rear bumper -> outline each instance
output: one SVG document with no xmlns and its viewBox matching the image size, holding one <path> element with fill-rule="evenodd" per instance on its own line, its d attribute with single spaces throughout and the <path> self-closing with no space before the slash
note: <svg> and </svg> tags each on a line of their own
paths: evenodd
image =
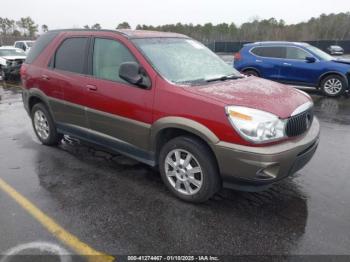
<svg viewBox="0 0 350 262">
<path fill-rule="evenodd" d="M 220 142 L 214 146 L 214 151 L 217 158 L 220 171 L 223 181 L 224 187 L 226 187 L 248 191 L 254 191 L 263 190 L 273 183 L 282 179 L 296 172 L 305 166 L 313 156 L 317 148 L 319 140 L 320 127 L 317 118 L 315 118 L 312 125 L 306 134 L 296 139 L 290 140 L 280 144 L 264 147 L 253 147 L 237 145 L 224 142 Z"/>
</svg>

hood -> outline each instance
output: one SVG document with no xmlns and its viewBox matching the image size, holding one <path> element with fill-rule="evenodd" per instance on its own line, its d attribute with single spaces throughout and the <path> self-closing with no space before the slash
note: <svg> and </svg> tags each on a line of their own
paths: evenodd
<svg viewBox="0 0 350 262">
<path fill-rule="evenodd" d="M 281 118 L 288 118 L 296 108 L 312 99 L 307 94 L 303 92 L 288 86 L 271 81 L 256 77 L 251 76 L 240 79 L 213 83 L 203 86 L 193 86 L 185 88 L 185 90 L 213 99 L 217 100 L 227 105 L 243 106 L 261 110 L 274 114 Z"/>
<path fill-rule="evenodd" d="M 350 65 L 350 59 L 336 59 L 331 61 L 333 61 L 333 62 L 345 64 Z"/>
<path fill-rule="evenodd" d="M 1 57 L 7 60 L 11 60 L 22 59 L 26 59 L 26 56 L 3 56 Z"/>
</svg>

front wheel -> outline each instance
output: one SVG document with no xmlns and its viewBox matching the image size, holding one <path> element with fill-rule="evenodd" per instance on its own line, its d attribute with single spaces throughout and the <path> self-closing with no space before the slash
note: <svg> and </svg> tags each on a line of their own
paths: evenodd
<svg viewBox="0 0 350 262">
<path fill-rule="evenodd" d="M 62 140 L 63 136 L 62 134 L 57 133 L 56 127 L 54 123 L 53 119 L 50 114 L 45 105 L 41 103 L 39 103 L 34 105 L 31 111 L 31 115 L 32 123 L 35 133 L 39 140 L 45 145 L 56 145 Z"/>
<path fill-rule="evenodd" d="M 330 97 L 335 97 L 339 96 L 343 94 L 346 88 L 346 84 L 344 80 L 341 76 L 335 75 L 329 75 L 331 76 L 327 76 L 321 83 L 321 87 L 324 94 Z"/>
<path fill-rule="evenodd" d="M 162 179 L 171 192 L 179 198 L 186 201 L 193 202 L 204 202 L 214 195 L 219 189 L 221 185 L 217 165 L 214 156 L 206 144 L 199 139 L 185 136 L 181 136 L 173 139 L 166 143 L 161 150 L 159 160 L 159 166 Z"/>
</svg>

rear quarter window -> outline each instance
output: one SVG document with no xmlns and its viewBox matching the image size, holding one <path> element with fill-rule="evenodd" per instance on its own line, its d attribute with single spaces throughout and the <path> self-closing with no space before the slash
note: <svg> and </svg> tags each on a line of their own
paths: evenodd
<svg viewBox="0 0 350 262">
<path fill-rule="evenodd" d="M 40 54 L 51 42 L 58 34 L 58 32 L 48 32 L 38 38 L 35 42 L 33 46 L 30 50 L 25 61 L 25 63 L 29 64 L 33 63 Z"/>
<path fill-rule="evenodd" d="M 261 57 L 274 58 L 285 58 L 286 56 L 286 49 L 285 47 L 277 46 L 270 46 L 266 47 L 253 47 L 255 48 L 251 49 L 251 53 Z"/>
</svg>

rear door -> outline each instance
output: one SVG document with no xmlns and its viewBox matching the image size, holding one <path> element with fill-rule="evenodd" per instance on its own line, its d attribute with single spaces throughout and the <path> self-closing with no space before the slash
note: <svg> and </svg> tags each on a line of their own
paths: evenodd
<svg viewBox="0 0 350 262">
<path fill-rule="evenodd" d="M 289 46 L 286 49 L 286 57 L 282 63 L 281 74 L 280 80 L 283 82 L 292 84 L 301 85 L 313 85 L 317 82 L 319 75 L 319 70 L 318 65 L 319 61 L 316 57 L 314 62 L 311 63 L 306 60 L 306 57 L 315 57 L 305 50 L 299 47 Z"/>
<path fill-rule="evenodd" d="M 85 74 L 87 69 L 87 54 L 90 37 L 88 36 L 74 36 L 65 38 L 58 47 L 50 63 L 51 70 L 44 72 L 42 76 L 43 80 L 49 82 L 51 86 L 58 94 L 52 97 L 58 97 L 63 99 L 57 99 L 53 98 L 51 102 L 56 113 L 56 122 L 60 128 L 60 124 L 69 133 L 70 129 L 73 132 L 82 127 L 87 129 L 87 121 L 85 112 L 86 100 L 86 84 L 87 78 Z"/>
<path fill-rule="evenodd" d="M 259 46 L 251 49 L 250 51 L 255 57 L 254 67 L 258 68 L 261 77 L 266 78 L 272 80 L 279 81 L 280 79 L 281 70 L 282 64 L 282 60 L 285 56 L 286 49 L 282 46 Z"/>
<path fill-rule="evenodd" d="M 128 47 L 119 40 L 115 38 L 109 38 L 95 37 L 91 49 L 91 67 L 90 72 L 91 76 L 87 84 L 88 91 L 86 96 L 87 102 L 87 116 L 90 128 L 98 134 L 102 134 L 134 146 L 141 149 L 147 149 L 149 139 L 150 125 L 152 121 L 152 109 L 154 93 L 154 88 L 145 89 L 128 83 L 119 77 L 119 68 L 122 63 L 127 62 L 136 62 L 140 64 Z"/>
</svg>

